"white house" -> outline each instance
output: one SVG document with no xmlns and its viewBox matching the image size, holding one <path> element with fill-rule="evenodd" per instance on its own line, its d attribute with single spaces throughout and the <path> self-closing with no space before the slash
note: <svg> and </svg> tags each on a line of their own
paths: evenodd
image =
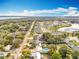
<svg viewBox="0 0 79 59">
<path fill-rule="evenodd" d="M 8 45 L 4 47 L 5 52 L 6 51 L 9 51 L 10 50 L 12 46 L 10 45 Z"/>
<path fill-rule="evenodd" d="M 33 59 L 41 59 L 41 55 L 39 51 L 34 51 L 36 52 L 32 52 L 31 56 L 35 58 Z"/>
<path fill-rule="evenodd" d="M 4 52 L 0 51 L 0 57 L 3 57 L 7 56 L 8 52 Z"/>
</svg>

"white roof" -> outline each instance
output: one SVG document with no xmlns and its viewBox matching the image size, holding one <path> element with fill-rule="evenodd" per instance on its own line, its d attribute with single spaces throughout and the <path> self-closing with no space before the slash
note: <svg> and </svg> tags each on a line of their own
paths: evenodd
<svg viewBox="0 0 79 59">
<path fill-rule="evenodd" d="M 37 52 L 33 52 L 31 56 L 32 56 L 36 59 L 41 59 L 41 55 L 39 51 L 35 51 Z"/>
<path fill-rule="evenodd" d="M 12 46 L 10 45 L 8 45 L 3 48 L 7 51 L 9 51 L 10 50 Z"/>
<path fill-rule="evenodd" d="M 0 56 L 7 56 L 8 52 L 4 52 L 0 51 Z"/>
</svg>

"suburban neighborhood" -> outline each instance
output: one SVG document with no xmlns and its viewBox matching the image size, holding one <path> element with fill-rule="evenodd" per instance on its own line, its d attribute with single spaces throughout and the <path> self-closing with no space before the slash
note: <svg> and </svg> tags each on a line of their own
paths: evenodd
<svg viewBox="0 0 79 59">
<path fill-rule="evenodd" d="M 1 21 L 0 26 L 0 58 L 3 59 L 51 59 L 55 58 L 59 59 L 57 58 L 61 59 L 65 58 L 72 59 L 79 58 L 79 24 L 77 23 L 72 23 L 71 21 L 67 20 L 54 20 L 52 17 L 52 20 L 41 20 L 41 21 L 37 19 L 38 20 L 27 20 L 29 19 L 23 20 L 18 20 L 20 21 L 15 20 L 15 21 L 13 20 L 9 21 L 7 20 Z"/>
</svg>

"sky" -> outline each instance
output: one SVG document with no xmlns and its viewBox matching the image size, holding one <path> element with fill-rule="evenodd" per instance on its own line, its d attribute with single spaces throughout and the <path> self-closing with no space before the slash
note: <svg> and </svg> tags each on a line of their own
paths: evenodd
<svg viewBox="0 0 79 59">
<path fill-rule="evenodd" d="M 79 0 L 0 0 L 0 17 L 1 15 L 4 16 L 4 15 L 7 16 L 79 16 Z"/>
</svg>

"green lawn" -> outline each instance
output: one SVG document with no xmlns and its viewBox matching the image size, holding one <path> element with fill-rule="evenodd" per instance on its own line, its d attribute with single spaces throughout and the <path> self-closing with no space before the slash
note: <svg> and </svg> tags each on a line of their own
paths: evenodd
<svg viewBox="0 0 79 59">
<path fill-rule="evenodd" d="M 64 27 L 68 27 L 72 25 L 69 24 L 60 24 L 62 25 L 53 26 L 49 28 L 49 30 L 56 31 L 60 28 Z"/>
<path fill-rule="evenodd" d="M 79 46 L 79 42 L 72 41 L 71 43 L 75 45 L 75 46 Z"/>
</svg>

